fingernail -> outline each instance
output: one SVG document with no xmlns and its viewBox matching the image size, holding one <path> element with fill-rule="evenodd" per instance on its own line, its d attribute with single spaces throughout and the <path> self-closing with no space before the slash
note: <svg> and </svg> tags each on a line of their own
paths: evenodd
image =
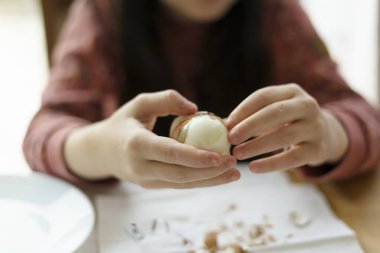
<svg viewBox="0 0 380 253">
<path fill-rule="evenodd" d="M 213 165 L 219 165 L 220 163 L 220 161 L 216 158 L 212 158 L 211 160 Z"/>
<path fill-rule="evenodd" d="M 239 139 L 238 132 L 236 129 L 233 129 L 230 134 L 230 141 L 235 144 L 238 143 Z"/>
<path fill-rule="evenodd" d="M 228 130 L 232 129 L 233 123 L 228 117 L 226 120 L 225 118 L 225 124 L 227 128 L 228 129 L 230 129 Z"/>
<path fill-rule="evenodd" d="M 236 164 L 237 163 L 233 160 L 229 160 L 227 163 L 227 167 L 230 168 L 234 167 Z"/>
<path fill-rule="evenodd" d="M 239 179 L 239 175 L 235 172 L 232 172 L 228 177 L 228 181 L 232 182 L 233 181 L 237 181 Z"/>
<path fill-rule="evenodd" d="M 183 111 L 188 112 L 190 108 L 192 108 L 196 109 L 197 107 L 196 105 L 191 102 L 187 101 L 185 101 L 179 105 L 180 110 Z"/>
<path fill-rule="evenodd" d="M 258 173 L 259 171 L 259 165 L 257 163 L 253 162 L 252 161 L 249 165 L 249 167 L 252 172 L 254 172 Z"/>
<path fill-rule="evenodd" d="M 243 160 L 244 158 L 244 153 L 240 150 L 236 148 L 234 148 L 233 153 L 235 157 L 239 160 Z"/>
<path fill-rule="evenodd" d="M 197 107 L 197 105 L 192 102 L 188 101 L 186 101 L 187 106 L 192 107 L 198 108 Z"/>
</svg>

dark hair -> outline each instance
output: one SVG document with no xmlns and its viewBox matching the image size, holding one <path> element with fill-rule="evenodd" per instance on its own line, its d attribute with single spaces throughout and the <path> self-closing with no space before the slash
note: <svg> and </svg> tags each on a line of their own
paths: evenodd
<svg viewBox="0 0 380 253">
<path fill-rule="evenodd" d="M 192 81 L 197 95 L 197 103 L 201 109 L 211 111 L 225 117 L 247 96 L 252 92 L 266 83 L 269 72 L 266 51 L 263 40 L 263 33 L 261 29 L 263 0 L 239 0 L 222 19 L 212 24 L 203 47 L 202 68 Z M 160 46 L 160 39 L 157 27 L 157 20 L 161 2 L 157 0 L 122 0 L 122 29 L 126 75 L 126 81 L 129 85 L 124 85 L 121 90 L 124 102 L 142 92 L 151 92 L 174 87 L 172 77 L 170 65 Z"/>
</svg>

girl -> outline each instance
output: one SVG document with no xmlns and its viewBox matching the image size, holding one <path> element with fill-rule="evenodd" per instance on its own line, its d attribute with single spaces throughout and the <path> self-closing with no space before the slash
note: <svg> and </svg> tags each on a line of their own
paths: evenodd
<svg viewBox="0 0 380 253">
<path fill-rule="evenodd" d="M 97 182 L 112 178 L 129 181 L 147 188 L 186 188 L 211 186 L 239 180 L 240 174 L 236 167 L 236 161 L 261 156 L 249 163 L 251 172 L 260 173 L 297 168 L 298 173 L 315 181 L 338 180 L 361 173 L 375 166 L 380 158 L 380 116 L 363 98 L 349 88 L 338 72 L 328 53 L 297 0 L 87 0 L 75 0 L 54 55 L 49 83 L 43 96 L 42 107 L 31 123 L 24 142 L 24 153 L 32 169 L 55 175 L 75 183 Z M 196 149 L 167 138 L 171 118 L 164 116 L 191 114 L 199 109 L 210 111 L 226 119 L 230 142 L 235 145 L 231 156 L 222 157 L 215 153 Z"/>
</svg>

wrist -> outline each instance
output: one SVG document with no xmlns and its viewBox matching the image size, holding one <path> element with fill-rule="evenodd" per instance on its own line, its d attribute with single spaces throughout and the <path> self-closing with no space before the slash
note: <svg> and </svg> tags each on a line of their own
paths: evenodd
<svg viewBox="0 0 380 253">
<path fill-rule="evenodd" d="M 349 141 L 346 130 L 338 119 L 332 113 L 327 110 L 322 110 L 322 114 L 325 120 L 327 128 L 327 133 L 325 137 L 325 141 L 327 149 L 326 150 L 326 163 L 336 163 L 341 160 L 342 160 L 348 149 L 349 145 Z"/>
<path fill-rule="evenodd" d="M 99 155 L 97 155 L 100 145 L 99 141 L 97 141 L 98 135 L 98 130 L 100 123 L 90 125 L 76 129 L 69 134 L 64 144 L 63 151 L 63 155 L 67 165 L 70 171 L 77 176 L 86 180 L 100 180 L 105 179 L 111 177 L 111 174 L 106 172 L 105 167 L 102 162 Z"/>
</svg>

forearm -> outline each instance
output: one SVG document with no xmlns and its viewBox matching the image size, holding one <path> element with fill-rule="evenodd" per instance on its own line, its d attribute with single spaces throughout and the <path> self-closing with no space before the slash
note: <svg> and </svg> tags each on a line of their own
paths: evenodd
<svg viewBox="0 0 380 253">
<path fill-rule="evenodd" d="M 77 129 L 89 124 L 89 122 L 83 119 L 75 117 L 43 107 L 34 118 L 29 127 L 23 143 L 23 149 L 25 157 L 28 163 L 33 170 L 50 174 L 67 180 L 79 184 L 82 182 L 69 172 L 65 161 L 63 157 L 63 144 L 69 134 Z"/>
</svg>

